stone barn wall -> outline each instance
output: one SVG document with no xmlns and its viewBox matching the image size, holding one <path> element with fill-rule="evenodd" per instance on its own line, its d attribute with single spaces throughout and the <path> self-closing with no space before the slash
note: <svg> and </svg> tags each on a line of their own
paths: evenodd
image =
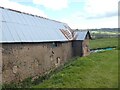
<svg viewBox="0 0 120 90">
<path fill-rule="evenodd" d="M 73 55 L 74 57 L 78 56 L 82 56 L 83 54 L 82 43 L 83 42 L 79 40 L 75 40 L 75 42 L 74 40 L 72 45 L 73 51 Z"/>
<path fill-rule="evenodd" d="M 2 85 L 2 44 L 0 44 L 0 85 Z M 1 86 L 0 88 L 1 90 Z"/>
<path fill-rule="evenodd" d="M 86 40 L 79 40 L 73 41 L 72 47 L 73 49 L 73 54 L 74 58 L 76 56 L 86 56 L 90 54 L 89 45 L 89 39 L 84 39 Z"/>
<path fill-rule="evenodd" d="M 30 77 L 39 76 L 44 74 L 49 71 L 54 69 L 61 65 L 62 65 L 69 60 L 72 56 L 72 43 L 70 42 L 65 42 L 63 43 L 39 43 L 21 44 L 3 44 L 2 47 L 2 58 L 3 62 L 2 73 L 2 79 L 3 83 L 19 82 L 20 81 L 24 80 L 26 78 Z"/>
<path fill-rule="evenodd" d="M 89 43 L 89 39 L 85 39 L 82 43 L 83 55 L 84 56 L 86 56 L 90 54 Z"/>
</svg>

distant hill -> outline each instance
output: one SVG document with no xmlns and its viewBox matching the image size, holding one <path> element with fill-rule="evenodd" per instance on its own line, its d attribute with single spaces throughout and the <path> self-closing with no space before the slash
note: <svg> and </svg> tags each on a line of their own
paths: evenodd
<svg viewBox="0 0 120 90">
<path fill-rule="evenodd" d="M 72 29 L 75 30 L 80 30 L 81 31 L 86 30 L 93 31 L 106 32 L 120 32 L 120 28 L 103 28 L 99 29 Z"/>
<path fill-rule="evenodd" d="M 91 34 L 92 38 L 102 38 L 107 37 L 105 38 L 114 37 L 118 37 L 120 34 L 120 28 L 102 28 L 100 29 L 74 29 L 72 30 L 79 31 L 85 31 L 89 30 Z"/>
</svg>

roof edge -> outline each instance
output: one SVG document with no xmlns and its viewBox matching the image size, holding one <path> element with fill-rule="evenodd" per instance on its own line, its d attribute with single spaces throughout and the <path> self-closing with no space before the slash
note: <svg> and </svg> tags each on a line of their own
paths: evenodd
<svg viewBox="0 0 120 90">
<path fill-rule="evenodd" d="M 32 16 L 41 18 L 52 21 L 60 23 L 67 24 L 68 26 L 68 24 L 63 22 L 51 19 L 44 17 L 32 14 L 24 12 L 18 10 L 7 8 L 0 6 L 0 8 L 12 11 L 19 13 L 20 13 Z"/>
</svg>

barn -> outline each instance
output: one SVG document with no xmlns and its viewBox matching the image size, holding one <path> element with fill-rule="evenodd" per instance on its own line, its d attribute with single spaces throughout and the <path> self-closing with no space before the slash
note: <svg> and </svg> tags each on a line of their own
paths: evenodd
<svg viewBox="0 0 120 90">
<path fill-rule="evenodd" d="M 0 8 L 0 31 L 2 38 L 0 38 L 0 42 L 3 46 L 0 46 L 0 51 L 2 51 L 2 81 L 3 83 L 20 82 L 29 77 L 32 77 L 41 76 L 48 73 L 52 70 L 53 70 L 67 62 L 70 59 L 74 56 L 82 56 L 78 54 L 80 54 L 81 50 L 77 52 L 77 46 L 79 50 L 83 47 L 78 45 L 84 44 L 82 43 L 86 42 L 89 38 L 89 32 L 85 33 L 88 34 L 82 39 L 86 39 L 81 41 L 81 37 L 79 35 L 83 34 L 78 32 L 77 31 L 76 37 L 76 41 L 73 34 L 73 30 L 65 23 L 64 23 L 46 18 L 22 12 L 1 7 Z"/>
<path fill-rule="evenodd" d="M 90 54 L 89 45 L 89 41 L 91 38 L 90 32 L 88 31 L 75 31 L 75 34 L 76 38 L 74 39 L 72 44 L 73 48 L 73 56 L 86 56 Z"/>
</svg>

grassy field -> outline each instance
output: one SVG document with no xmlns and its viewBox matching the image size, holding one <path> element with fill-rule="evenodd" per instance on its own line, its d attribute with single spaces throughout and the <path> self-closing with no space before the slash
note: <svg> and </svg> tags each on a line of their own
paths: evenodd
<svg viewBox="0 0 120 90">
<path fill-rule="evenodd" d="M 118 87 L 118 50 L 112 50 L 110 51 L 101 52 L 97 53 L 93 53 L 90 55 L 86 57 L 78 58 L 65 67 L 63 70 L 51 76 L 49 80 L 46 80 L 42 83 L 36 86 L 33 87 L 36 88 L 114 88 Z"/>
<path fill-rule="evenodd" d="M 118 87 L 118 50 L 110 50 L 112 51 L 107 51 L 95 53 L 93 53 L 90 55 L 86 57 L 83 57 L 75 59 L 67 65 L 61 71 L 57 73 L 52 75 L 49 80 L 46 80 L 42 83 L 38 85 L 32 87 L 35 88 L 114 88 Z M 90 43 L 90 48 L 93 49 L 102 48 L 118 46 L 118 39 L 116 38 L 101 38 L 103 39 L 99 39 L 91 40 Z"/>
<path fill-rule="evenodd" d="M 90 49 L 104 48 L 109 47 L 114 47 L 118 46 L 118 38 L 102 38 L 100 39 L 90 40 Z"/>
</svg>

